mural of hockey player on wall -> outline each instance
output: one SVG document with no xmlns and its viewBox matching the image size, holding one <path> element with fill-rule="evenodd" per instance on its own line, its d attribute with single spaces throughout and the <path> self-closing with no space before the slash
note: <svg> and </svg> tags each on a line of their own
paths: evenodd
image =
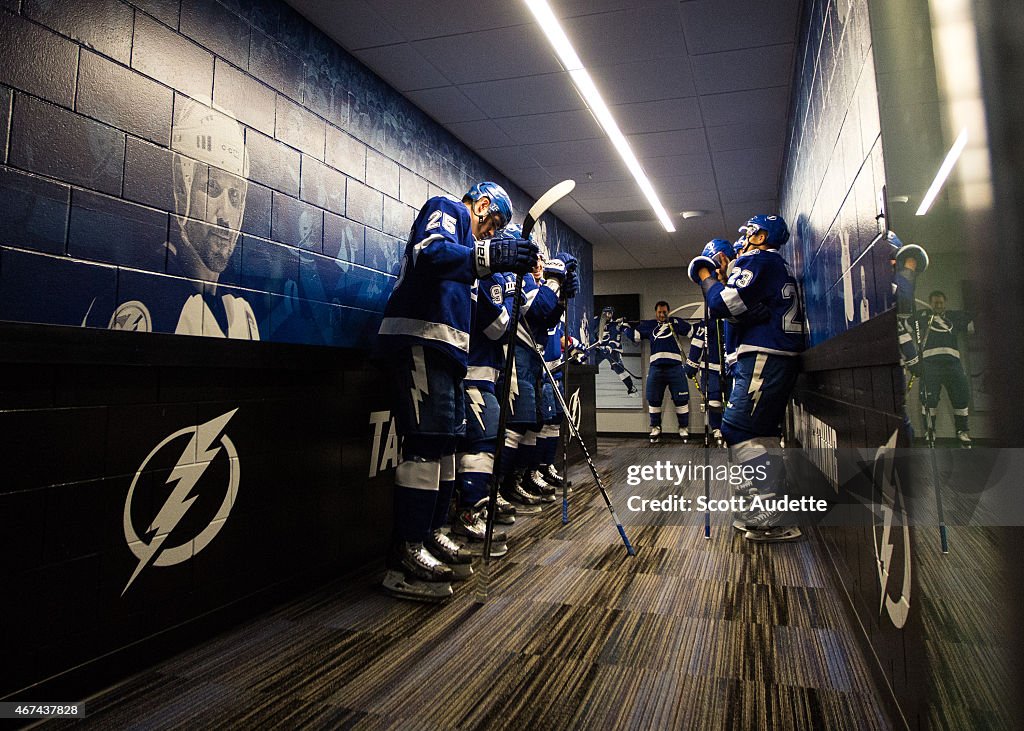
<svg viewBox="0 0 1024 731">
<path fill-rule="evenodd" d="M 597 408 L 641 409 L 643 405 L 642 393 L 644 388 L 641 347 L 623 333 L 625 322 L 635 322 L 640 319 L 640 298 L 638 294 L 626 295 L 599 295 L 594 298 L 595 314 L 592 318 L 590 337 L 591 355 L 589 360 L 598 366 L 598 373 L 596 377 Z"/>
<path fill-rule="evenodd" d="M 245 210 L 248 172 L 243 128 L 228 114 L 186 98 L 175 116 L 172 132 L 172 164 L 171 175 L 175 212 L 171 217 L 170 235 L 166 245 L 166 273 L 182 279 L 167 279 L 164 292 L 154 293 L 148 280 L 136 291 L 119 292 L 121 301 L 108 323 L 111 329 L 166 332 L 256 340 L 261 339 L 256 317 L 250 304 L 243 295 L 219 291 L 217 286 L 235 251 Z"/>
</svg>

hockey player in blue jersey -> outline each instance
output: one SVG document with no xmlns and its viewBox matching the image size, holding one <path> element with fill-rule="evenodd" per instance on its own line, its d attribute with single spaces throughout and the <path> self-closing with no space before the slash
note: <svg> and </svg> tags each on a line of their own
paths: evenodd
<svg viewBox="0 0 1024 731">
<path fill-rule="evenodd" d="M 683 368 L 683 357 L 676 337 L 692 337 L 693 327 L 683 319 L 669 316 L 669 304 L 665 301 L 658 301 L 655 306 L 655 319 L 638 321 L 635 325 L 625 324 L 622 329 L 624 334 L 639 345 L 642 340 L 648 340 L 650 345 L 649 367 L 646 386 L 646 394 L 649 410 L 650 440 L 652 444 L 657 443 L 662 431 L 662 412 L 665 389 L 668 388 L 677 416 L 679 436 L 684 440 L 689 437 L 689 388 Z"/>
<path fill-rule="evenodd" d="M 524 277 L 520 331 L 513 340 L 515 350 L 511 389 L 511 409 L 508 419 L 501 469 L 502 492 L 504 497 L 517 505 L 517 511 L 525 514 L 538 511 L 540 503 L 554 500 L 554 490 L 541 480 L 530 481 L 526 479 L 535 464 L 544 398 L 542 371 L 539 354 L 532 343 L 539 337 L 543 343 L 548 329 L 558 322 L 565 307 L 559 297 L 563 281 L 567 278 L 564 262 L 556 258 L 548 263 L 541 254 L 534 271 Z M 575 273 L 571 284 L 575 289 Z"/>
<path fill-rule="evenodd" d="M 785 474 L 780 455 L 770 455 L 769 449 L 778 448 L 783 415 L 799 371 L 799 354 L 804 349 L 803 316 L 796 281 L 778 250 L 789 238 L 788 228 L 780 216 L 756 215 L 742 228 L 746 242 L 724 285 L 716 275 L 723 262 L 701 255 L 692 260 L 688 270 L 690 278 L 702 287 L 710 316 L 734 320 L 737 359 L 733 387 L 723 415 L 722 431 L 736 464 L 747 466 L 766 476 L 756 491 L 763 497 L 784 495 Z M 783 541 L 798 538 L 802 532 L 794 525 L 787 525 L 787 514 L 772 510 L 753 510 L 738 514 L 734 525 L 751 541 Z"/>
<path fill-rule="evenodd" d="M 470 554 L 480 553 L 485 539 L 486 525 L 486 508 L 489 492 L 489 483 L 494 467 L 494 459 L 500 410 L 495 384 L 505 363 L 504 350 L 508 341 L 516 276 L 505 273 L 495 273 L 481 279 L 473 294 L 474 306 L 466 377 L 463 382 L 465 396 L 466 434 L 459 439 L 457 459 L 457 506 L 452 532 L 466 541 Z M 516 508 L 499 496 L 496 518 L 497 523 L 512 524 L 515 520 Z M 507 554 L 506 535 L 502 530 L 492 532 L 491 557 L 496 558 Z"/>
<path fill-rule="evenodd" d="M 712 430 L 712 438 L 717 442 L 722 440 L 721 424 L 722 418 L 724 379 L 723 381 L 721 358 L 722 353 L 720 345 L 722 321 L 709 318 L 707 325 L 702 321 L 696 325 L 684 368 L 688 378 L 695 378 L 699 375 L 697 383 L 702 393 L 706 394 L 708 409 L 708 422 Z"/>
<path fill-rule="evenodd" d="M 538 422 L 528 429 L 524 438 L 531 449 L 522 457 L 526 468 L 520 477 L 523 490 L 545 502 L 554 502 L 556 489 L 561 486 L 561 476 L 552 472 L 557 446 L 562 415 L 556 399 L 553 385 L 545 378 L 541 360 L 550 368 L 554 368 L 561 359 L 561 335 L 565 301 L 574 297 L 577 291 L 576 258 L 570 254 L 560 252 L 552 259 L 546 260 L 541 273 L 541 284 L 554 289 L 559 296 L 559 307 L 549 313 L 535 311 L 535 317 L 528 317 L 527 322 L 533 339 L 531 353 L 538 372 Z M 559 371 L 555 376 L 556 381 L 562 377 Z"/>
<path fill-rule="evenodd" d="M 920 345 L 921 367 L 920 398 L 928 439 L 934 440 L 937 409 L 942 389 L 946 390 L 952 406 L 957 440 L 961 447 L 969 448 L 973 445 L 969 432 L 969 411 L 970 387 L 962 362 L 959 347 L 959 339 L 974 332 L 973 317 L 965 312 L 946 309 L 946 294 L 938 289 L 929 294 L 930 309 L 922 309 L 916 314 L 916 326 Z"/>
<path fill-rule="evenodd" d="M 452 597 L 453 566 L 464 567 L 469 558 L 440 529 L 445 522 L 456 478 L 455 459 L 457 438 L 466 432 L 464 380 L 467 370 L 472 313 L 472 290 L 478 279 L 497 271 L 529 272 L 536 260 L 537 246 L 516 237 L 490 238 L 510 221 L 513 209 L 506 191 L 491 181 L 475 184 L 461 200 L 448 196 L 433 197 L 422 206 L 412 226 L 397 281 L 385 308 L 377 344 L 378 354 L 387 360 L 402 454 L 395 475 L 393 543 L 387 557 L 383 589 L 400 597 L 437 602 Z"/>
<path fill-rule="evenodd" d="M 713 440 L 720 445 L 724 443 L 721 428 L 723 405 L 729 382 L 723 369 L 726 350 L 724 340 L 730 324 L 727 320 L 711 317 L 707 321 L 701 320 L 696 326 L 684 368 L 687 376 L 691 378 L 699 377 L 697 383 L 701 392 L 707 396 L 708 418 Z M 702 256 L 710 257 L 720 265 L 715 274 L 722 283 L 727 281 L 727 266 L 742 249 L 742 243 L 733 244 L 723 239 L 714 239 L 705 246 Z"/>
<path fill-rule="evenodd" d="M 622 351 L 621 338 L 624 319 L 614 319 L 614 308 L 607 305 L 596 319 L 595 338 L 597 342 L 596 349 L 596 364 L 599 368 L 602 361 L 607 360 L 612 370 L 624 384 L 627 390 L 627 395 L 634 396 L 638 391 L 630 374 L 626 369 L 621 356 Z"/>
</svg>

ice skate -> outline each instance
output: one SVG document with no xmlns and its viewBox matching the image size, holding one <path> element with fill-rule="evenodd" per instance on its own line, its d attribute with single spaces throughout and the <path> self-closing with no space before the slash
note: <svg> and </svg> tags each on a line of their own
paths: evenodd
<svg viewBox="0 0 1024 731">
<path fill-rule="evenodd" d="M 650 431 L 649 438 L 651 444 L 658 444 L 662 430 L 660 426 L 652 426 Z"/>
<path fill-rule="evenodd" d="M 454 541 L 450 537 L 440 530 L 435 530 L 427 539 L 424 545 L 433 556 L 448 566 L 452 571 L 454 581 L 465 580 L 473 576 L 472 557 L 469 551 Z"/>
</svg>

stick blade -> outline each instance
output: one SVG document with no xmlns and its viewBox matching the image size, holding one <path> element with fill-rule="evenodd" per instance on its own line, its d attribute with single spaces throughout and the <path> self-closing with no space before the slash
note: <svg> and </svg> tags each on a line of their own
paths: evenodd
<svg viewBox="0 0 1024 731">
<path fill-rule="evenodd" d="M 539 198 L 529 210 L 526 217 L 522 228 L 524 238 L 528 236 L 538 219 L 559 200 L 567 195 L 574 189 L 576 184 L 574 180 L 568 179 L 554 185 Z"/>
</svg>

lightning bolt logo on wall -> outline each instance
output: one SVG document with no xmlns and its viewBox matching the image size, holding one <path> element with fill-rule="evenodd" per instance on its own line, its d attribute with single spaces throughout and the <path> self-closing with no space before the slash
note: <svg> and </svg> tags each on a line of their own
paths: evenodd
<svg viewBox="0 0 1024 731">
<path fill-rule="evenodd" d="M 911 585 L 911 550 L 908 515 L 903 499 L 898 472 L 895 468 L 894 457 L 898 432 L 894 432 L 888 442 L 877 450 L 874 462 L 873 486 L 880 494 L 873 496 L 873 501 L 880 506 L 882 517 L 881 525 L 876 525 L 873 532 L 875 553 L 880 589 L 879 614 L 886 613 L 896 628 L 901 628 L 906 624 L 910 609 Z"/>
<path fill-rule="evenodd" d="M 238 410 L 234 409 L 203 424 L 186 427 L 175 432 L 158 443 L 142 462 L 133 479 L 125 502 L 123 522 L 125 539 L 129 548 L 139 561 L 122 592 L 122 597 L 147 566 L 172 566 L 189 560 L 209 544 L 223 528 L 235 502 L 240 479 L 240 464 L 235 446 L 223 429 Z M 154 516 L 147 524 L 145 517 L 139 515 L 140 507 L 147 503 L 144 485 L 152 484 L 151 490 L 157 492 L 162 487 L 171 489 Z M 164 483 L 147 481 L 176 452 L 177 458 Z M 170 537 L 196 502 L 203 507 L 192 510 L 198 520 L 190 521 L 181 535 Z M 218 479 L 226 478 L 226 483 L 219 486 L 213 477 L 201 480 L 209 472 Z M 140 524 L 149 525 L 140 536 L 135 524 L 141 520 Z M 187 435 L 189 439 L 183 448 L 179 445 Z"/>
<path fill-rule="evenodd" d="M 569 410 L 569 419 L 575 427 L 578 432 L 581 424 L 580 391 L 578 387 L 575 392 L 570 397 L 568 402 Z"/>
</svg>

